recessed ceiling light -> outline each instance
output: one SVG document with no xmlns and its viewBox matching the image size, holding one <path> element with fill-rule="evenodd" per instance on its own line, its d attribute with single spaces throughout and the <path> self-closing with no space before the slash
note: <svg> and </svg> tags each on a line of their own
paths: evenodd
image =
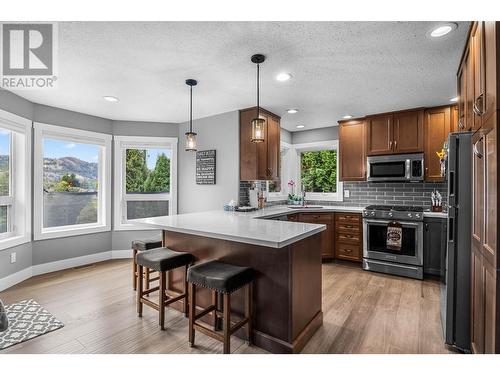
<svg viewBox="0 0 500 375">
<path fill-rule="evenodd" d="M 276 80 L 283 82 L 289 80 L 291 77 L 292 79 L 292 74 L 288 73 L 280 73 L 276 76 Z"/>
<path fill-rule="evenodd" d="M 306 126 L 304 125 L 297 125 L 296 127 L 300 129 L 304 128 Z"/>
<path fill-rule="evenodd" d="M 350 119 L 354 116 L 350 115 L 345 115 L 341 117 L 344 119 Z"/>
<path fill-rule="evenodd" d="M 119 100 L 117 97 L 111 96 L 103 96 L 103 99 L 106 101 L 115 103 L 120 101 Z"/>
<path fill-rule="evenodd" d="M 294 114 L 298 112 L 298 109 L 289 109 L 288 108 L 287 113 L 291 114 Z"/>
<path fill-rule="evenodd" d="M 455 23 L 448 23 L 436 27 L 430 32 L 430 36 L 434 38 L 438 38 L 446 35 L 457 28 L 457 24 Z"/>
<path fill-rule="evenodd" d="M 450 99 L 450 102 L 454 102 L 452 103 L 457 102 L 458 102 L 458 98 L 459 100 L 458 96 L 456 97 L 454 97 Z"/>
</svg>

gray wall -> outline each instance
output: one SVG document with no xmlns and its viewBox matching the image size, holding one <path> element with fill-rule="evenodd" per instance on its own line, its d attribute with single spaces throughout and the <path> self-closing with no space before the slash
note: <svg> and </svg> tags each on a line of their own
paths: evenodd
<svg viewBox="0 0 500 375">
<path fill-rule="evenodd" d="M 281 131 L 281 141 L 285 142 L 289 144 L 292 144 L 292 134 L 291 132 L 287 130 L 282 128 Z"/>
<path fill-rule="evenodd" d="M 197 185 L 195 179 L 195 153 L 184 151 L 184 134 L 188 128 L 188 123 L 181 124 L 179 130 L 178 177 L 178 213 L 185 213 L 197 211 L 220 209 L 231 199 L 238 200 L 239 187 L 239 111 L 230 112 L 196 120 L 193 123 L 194 130 L 197 134 L 198 150 L 216 149 L 216 185 Z"/>
<path fill-rule="evenodd" d="M 338 126 L 330 126 L 332 127 L 321 128 L 295 132 L 291 133 L 292 135 L 292 143 L 297 144 L 313 142 L 331 140 L 336 140 L 339 138 L 338 133 Z"/>
<path fill-rule="evenodd" d="M 160 233 L 156 230 L 151 231 L 115 231 L 37 241 L 32 242 L 0 251 L 0 279 L 31 266 L 51 262 L 113 250 L 125 250 L 130 248 L 130 242 L 134 239 L 150 238 Z M 6 90 L 0 90 L 0 108 L 7 111 L 29 119 L 33 121 L 72 128 L 93 131 L 109 134 L 135 136 L 158 136 L 177 137 L 179 126 L 173 123 L 162 123 L 115 121 L 53 107 L 32 103 Z M 17 260 L 15 264 L 10 264 L 10 256 L 11 252 L 16 252 Z"/>
</svg>

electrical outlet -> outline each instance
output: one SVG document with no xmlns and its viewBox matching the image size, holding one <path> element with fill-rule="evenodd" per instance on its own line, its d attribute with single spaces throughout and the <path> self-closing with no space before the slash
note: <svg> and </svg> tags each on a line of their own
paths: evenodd
<svg viewBox="0 0 500 375">
<path fill-rule="evenodd" d="M 344 189 L 344 196 L 345 198 L 349 198 L 350 196 L 350 191 L 346 189 Z"/>
<path fill-rule="evenodd" d="M 17 253 L 16 252 L 12 252 L 10 255 L 10 259 L 11 263 L 16 263 L 17 259 L 16 258 Z"/>
</svg>

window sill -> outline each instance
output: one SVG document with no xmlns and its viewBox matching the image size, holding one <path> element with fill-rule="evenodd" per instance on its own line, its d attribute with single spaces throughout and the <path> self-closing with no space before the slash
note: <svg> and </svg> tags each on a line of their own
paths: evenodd
<svg viewBox="0 0 500 375">
<path fill-rule="evenodd" d="M 317 194 L 311 195 L 307 194 L 306 197 L 306 201 L 319 201 L 338 202 L 342 202 L 343 200 L 343 196 L 339 194 L 332 194 L 324 193 L 326 194 L 318 193 Z"/>
<path fill-rule="evenodd" d="M 275 201 L 281 201 L 285 200 L 286 201 L 288 200 L 288 196 L 286 195 L 273 195 L 269 194 L 267 200 L 268 201 L 272 202 Z"/>
<path fill-rule="evenodd" d="M 160 229 L 158 228 L 145 225 L 133 224 L 122 224 L 114 227 L 113 230 L 114 231 L 154 231 L 154 230 L 158 231 Z"/>
<path fill-rule="evenodd" d="M 35 233 L 34 238 L 35 241 L 40 240 L 59 238 L 67 237 L 84 235 L 103 232 L 107 232 L 111 231 L 111 225 L 96 225 L 94 226 L 86 226 L 74 227 L 65 229 L 49 230 L 42 231 L 41 233 Z"/>
<path fill-rule="evenodd" d="M 22 235 L 4 238 L 5 239 L 0 240 L 0 250 L 4 250 L 7 249 L 24 244 L 25 243 L 29 243 L 31 239 L 29 234 L 24 234 L 26 235 Z"/>
</svg>

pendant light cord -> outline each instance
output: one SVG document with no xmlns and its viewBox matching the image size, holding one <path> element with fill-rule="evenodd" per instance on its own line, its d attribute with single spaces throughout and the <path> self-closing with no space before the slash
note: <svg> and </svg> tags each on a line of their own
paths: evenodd
<svg viewBox="0 0 500 375">
<path fill-rule="evenodd" d="M 192 133 L 192 110 L 193 112 L 192 105 L 192 89 L 193 89 L 191 85 L 190 88 L 190 133 Z"/>
<path fill-rule="evenodd" d="M 260 73 L 260 64 L 257 64 L 257 118 L 259 118 L 260 112 L 260 100 L 259 102 L 260 94 Z"/>
</svg>

